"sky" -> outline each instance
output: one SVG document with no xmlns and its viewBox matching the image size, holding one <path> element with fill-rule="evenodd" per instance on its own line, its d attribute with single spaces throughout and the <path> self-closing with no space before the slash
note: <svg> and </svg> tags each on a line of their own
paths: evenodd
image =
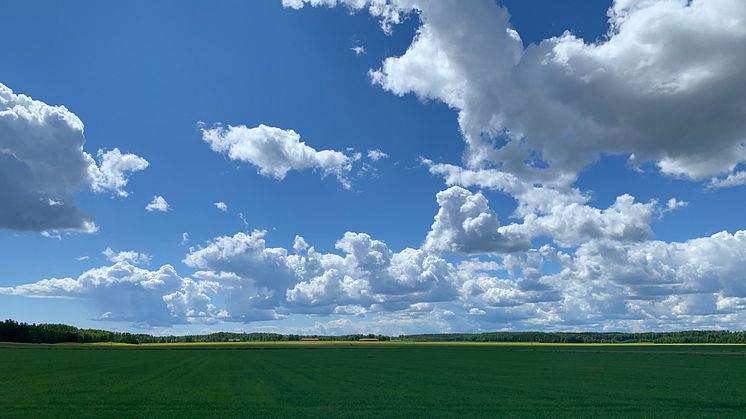
<svg viewBox="0 0 746 419">
<path fill-rule="evenodd" d="M 397 334 L 530 330 L 547 331 L 648 331 L 701 329 L 743 330 L 746 319 L 746 234 L 743 215 L 746 174 L 746 6 L 739 0 L 492 1 L 336 0 L 60 2 L 11 0 L 4 3 L 0 50 L 0 318 L 160 334 L 202 333 L 221 330 L 316 334 L 374 333 Z"/>
</svg>

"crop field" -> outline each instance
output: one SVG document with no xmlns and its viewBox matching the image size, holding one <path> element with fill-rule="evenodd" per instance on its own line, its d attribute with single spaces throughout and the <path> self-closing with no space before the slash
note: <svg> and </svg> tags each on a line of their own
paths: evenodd
<svg viewBox="0 0 746 419">
<path fill-rule="evenodd" d="M 217 417 L 648 417 L 746 417 L 746 346 L 726 345 L 621 345 L 443 344 L 315 342 L 311 343 L 135 345 L 89 344 L 46 345 L 0 344 L 0 418 L 58 417 Z"/>
</svg>

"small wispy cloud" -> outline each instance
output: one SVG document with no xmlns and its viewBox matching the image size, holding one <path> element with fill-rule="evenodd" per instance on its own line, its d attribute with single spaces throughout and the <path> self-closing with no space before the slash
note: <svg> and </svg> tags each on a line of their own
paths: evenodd
<svg viewBox="0 0 746 419">
<path fill-rule="evenodd" d="M 374 162 L 379 160 L 382 159 L 387 158 L 390 156 L 388 154 L 378 149 L 372 149 L 374 150 L 369 150 L 367 151 L 367 155 L 370 160 Z"/>
<path fill-rule="evenodd" d="M 117 252 L 113 251 L 109 246 L 102 253 L 109 261 L 114 263 L 121 262 L 126 262 L 134 264 L 146 264 L 150 262 L 152 258 L 150 255 L 134 251 L 127 251 Z"/>
<path fill-rule="evenodd" d="M 154 196 L 152 201 L 144 208 L 150 212 L 156 211 L 161 212 L 168 212 L 171 208 L 167 201 L 163 197 L 158 195 L 159 196 Z"/>
</svg>

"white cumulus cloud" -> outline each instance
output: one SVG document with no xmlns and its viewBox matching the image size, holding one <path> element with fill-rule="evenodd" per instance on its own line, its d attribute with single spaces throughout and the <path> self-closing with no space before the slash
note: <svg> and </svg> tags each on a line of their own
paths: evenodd
<svg viewBox="0 0 746 419">
<path fill-rule="evenodd" d="M 502 253 L 528 249 L 530 246 L 529 237 L 516 231 L 512 226 L 501 227 L 495 212 L 490 209 L 488 200 L 480 193 L 473 193 L 459 186 L 454 186 L 446 190 L 439 192 L 436 197 L 440 207 L 430 231 L 427 236 L 423 248 L 431 251 L 461 254 L 486 253 Z"/>
<path fill-rule="evenodd" d="M 83 148 L 85 143 L 83 122 L 73 113 L 63 106 L 51 106 L 22 94 L 17 94 L 0 82 L 0 193 L 3 203 L 0 207 L 0 228 L 25 231 L 66 230 L 93 232 L 97 230 L 93 216 L 83 213 L 77 206 L 73 196 L 77 192 L 88 189 L 98 192 L 110 191 L 121 196 L 126 196 L 127 173 L 144 169 L 148 162 L 132 154 L 123 154 L 117 149 L 106 152 L 99 151 L 100 165 Z"/>
<path fill-rule="evenodd" d="M 654 162 L 665 175 L 701 180 L 732 173 L 739 163 L 746 162 L 746 110 L 741 105 L 746 98 L 746 56 L 739 51 L 746 42 L 746 10 L 740 0 L 707 0 L 615 1 L 610 8 L 608 37 L 597 41 L 585 41 L 568 32 L 527 47 L 512 27 L 508 10 L 491 0 L 420 2 L 405 0 L 337 1 L 297 0 L 284 3 L 288 7 L 344 5 L 352 10 L 367 10 L 388 29 L 406 14 L 415 14 L 421 23 L 416 36 L 403 56 L 385 58 L 380 68 L 370 71 L 372 82 L 397 95 L 413 93 L 421 98 L 441 101 L 456 110 L 467 148 L 466 163 L 472 169 L 488 165 L 526 177 L 573 176 L 603 154 L 634 154 L 637 160 Z"/>
<path fill-rule="evenodd" d="M 77 278 L 58 278 L 44 279 L 37 282 L 13 287 L 0 287 L 0 294 L 4 294 L 48 298 L 74 298 L 85 302 L 92 309 L 106 315 L 107 320 L 143 323 L 153 326 L 168 326 L 172 324 L 206 320 L 208 322 L 219 314 L 210 302 L 210 295 L 214 294 L 213 283 L 209 281 L 203 281 L 196 283 L 190 279 L 180 277 L 171 265 L 165 265 L 156 270 L 152 271 L 135 266 L 126 261 L 121 261 L 109 266 L 92 269 L 83 273 Z"/>
<path fill-rule="evenodd" d="M 117 147 L 109 151 L 98 150 L 98 156 L 100 163 L 99 170 L 95 172 L 94 181 L 92 185 L 93 190 L 97 192 L 110 191 L 119 196 L 125 197 L 129 194 L 124 189 L 128 182 L 127 174 L 131 172 L 140 171 L 145 169 L 150 165 L 146 160 L 133 154 L 122 154 Z"/>
<path fill-rule="evenodd" d="M 210 128 L 202 128 L 203 140 L 208 143 L 213 151 L 227 155 L 230 159 L 246 162 L 256 167 L 259 174 L 280 180 L 284 179 L 289 171 L 294 170 L 314 169 L 320 172 L 323 176 L 334 175 L 346 189 L 351 187 L 348 176 L 352 168 L 352 163 L 356 160 L 354 156 L 349 156 L 342 152 L 333 150 L 317 150 L 302 141 L 299 134 L 294 131 L 268 126 L 262 124 L 252 129 L 243 125 L 225 127 L 217 126 Z"/>
</svg>

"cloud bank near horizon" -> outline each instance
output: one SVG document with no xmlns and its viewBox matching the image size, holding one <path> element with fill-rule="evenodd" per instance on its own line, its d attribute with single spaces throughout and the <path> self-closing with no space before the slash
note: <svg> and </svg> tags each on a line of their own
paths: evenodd
<svg viewBox="0 0 746 419">
<path fill-rule="evenodd" d="M 113 319 L 161 327 L 184 323 L 250 322 L 285 319 L 292 315 L 338 316 L 376 320 L 378 331 L 390 333 L 442 330 L 485 330 L 499 326 L 520 330 L 659 330 L 698 327 L 737 328 L 746 318 L 746 286 L 741 274 L 746 268 L 746 231 L 724 232 L 683 242 L 646 241 L 644 233 L 623 237 L 625 229 L 613 224 L 623 218 L 645 226 L 655 203 L 635 204 L 633 197 L 621 196 L 609 210 L 594 210 L 597 225 L 588 227 L 589 235 L 576 247 L 562 247 L 566 225 L 574 223 L 575 211 L 568 211 L 570 219 L 546 223 L 557 228 L 559 240 L 531 249 L 505 247 L 491 213 L 485 198 L 454 185 L 439 195 L 440 210 L 421 248 L 406 248 L 397 252 L 367 234 L 348 232 L 334 244 L 339 253 L 320 253 L 298 235 L 291 249 L 266 245 L 266 230 L 216 237 L 204 245 L 190 249 L 182 263 L 195 270 L 191 278 L 179 275 L 171 264 L 151 271 L 135 265 L 150 262 L 150 256 L 133 251 L 121 252 L 103 251 L 113 265 L 90 269 L 77 278 L 52 278 L 17 286 L 0 288 L 0 293 L 30 297 L 75 298 Z M 475 246 L 483 256 L 487 245 L 492 257 L 461 258 L 457 263 L 448 257 Z M 444 215 L 454 207 L 466 207 L 473 216 L 463 220 L 462 213 Z M 454 218 L 475 231 L 451 231 Z M 662 212 L 671 206 L 658 206 Z"/>
</svg>

